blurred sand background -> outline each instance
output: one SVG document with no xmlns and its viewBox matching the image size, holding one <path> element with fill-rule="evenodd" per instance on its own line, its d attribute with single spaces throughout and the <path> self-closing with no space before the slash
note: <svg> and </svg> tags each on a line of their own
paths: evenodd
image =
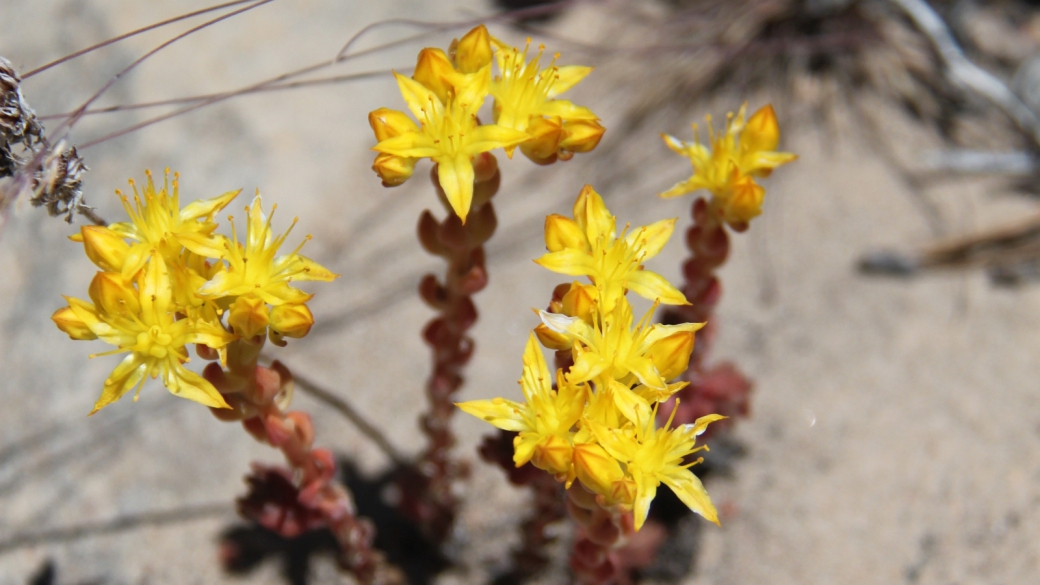
<svg viewBox="0 0 1040 585">
<path fill-rule="evenodd" d="M 706 527 L 693 584 L 761 584 L 1027 583 L 1040 581 L 1040 359 L 1040 288 L 997 289 L 977 273 L 945 273 L 907 281 L 871 280 L 855 272 L 856 257 L 875 246 L 910 246 L 1020 216 L 1036 206 L 991 180 L 946 181 L 915 194 L 846 121 L 827 131 L 792 104 L 779 111 L 786 148 L 802 157 L 767 180 L 766 212 L 736 244 L 726 269 L 715 358 L 733 359 L 756 380 L 752 416 L 735 433 L 748 452 L 728 478 L 715 477 L 707 487 L 725 514 L 722 528 Z M 0 240 L 0 585 L 25 584 L 47 558 L 55 560 L 59 584 L 280 583 L 274 563 L 244 578 L 224 576 L 217 562 L 217 537 L 237 521 L 232 505 L 250 461 L 278 462 L 279 456 L 195 404 L 172 397 L 157 383 L 147 384 L 136 405 L 127 398 L 91 418 L 86 417 L 117 357 L 86 359 L 103 345 L 71 342 L 48 320 L 65 295 L 84 297 L 94 268 L 68 236 L 74 229 L 22 203 L 3 226 Z M 431 313 L 413 293 L 422 273 L 441 267 L 415 244 L 414 225 L 423 208 L 436 208 L 423 166 L 405 187 L 385 191 L 372 173 L 367 111 L 404 105 L 389 74 L 375 80 L 237 98 L 87 149 L 86 198 L 112 221 L 122 213 L 112 191 L 168 165 L 182 174 L 182 199 L 210 197 L 231 189 L 262 190 L 267 205 L 276 202 L 275 229 L 301 218 L 291 241 L 313 233 L 305 252 L 344 276 L 333 284 L 312 286 L 318 328 L 278 353 L 291 367 L 347 397 L 383 428 L 399 449 L 411 453 L 422 447 L 416 426 L 429 357 L 418 332 Z M 503 163 L 504 184 L 497 199 L 500 227 L 490 246 L 491 285 L 478 298 L 477 352 L 463 397 L 516 396 L 522 344 L 558 278 L 530 262 L 542 252 L 541 221 L 550 212 L 567 213 L 582 184 L 593 183 L 623 224 L 678 216 L 685 230 L 691 199 L 659 200 L 653 195 L 688 174 L 688 164 L 665 149 L 657 132 L 688 133 L 688 118 L 645 127 L 596 163 L 596 153 L 541 169 L 520 157 Z M 101 105 L 172 98 L 239 87 L 331 56 L 365 24 L 401 15 L 434 21 L 463 19 L 492 10 L 481 2 L 280 0 L 193 35 L 154 57 L 108 92 Z M 202 0 L 0 0 L 0 52 L 23 71 L 116 34 L 206 5 Z M 501 472 L 478 461 L 473 448 L 490 427 L 459 416 L 460 454 L 476 461 L 458 534 L 469 566 L 446 575 L 445 583 L 482 583 L 504 566 L 524 494 L 508 486 Z M 105 49 L 26 81 L 22 90 L 39 115 L 69 111 L 131 60 L 188 25 L 178 24 Z M 384 457 L 338 415 L 298 393 L 296 406 L 313 412 L 321 444 L 354 458 L 370 474 L 387 465 Z M 600 114 L 608 131 L 637 87 L 606 59 L 573 96 Z M 581 7 L 551 25 L 559 33 L 595 42 L 603 21 L 594 8 Z M 334 74 L 411 65 L 421 42 L 328 70 Z M 83 142 L 148 117 L 147 111 L 90 117 L 75 129 L 73 142 Z M 907 157 L 937 143 L 893 111 L 885 128 Z M 676 280 L 683 252 L 679 232 L 651 268 Z M 768 95 L 730 96 L 704 106 L 718 116 L 748 98 L 756 108 Z M 170 511 L 169 522 L 121 525 L 127 518 Z M 365 37 L 367 47 L 409 33 L 397 28 Z M 338 582 L 329 562 L 316 567 L 313 583 Z M 521 43 L 522 38 L 501 24 L 491 31 Z M 424 44 L 445 47 L 453 34 L 442 34 Z M 87 524 L 95 529 L 72 534 L 61 530 Z M 936 215 L 922 213 L 921 197 L 931 203 Z"/>
</svg>

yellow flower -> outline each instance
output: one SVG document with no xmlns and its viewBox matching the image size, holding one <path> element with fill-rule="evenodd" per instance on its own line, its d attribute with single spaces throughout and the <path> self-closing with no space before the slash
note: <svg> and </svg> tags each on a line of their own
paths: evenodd
<svg viewBox="0 0 1040 585">
<path fill-rule="evenodd" d="M 634 483 L 635 491 L 631 504 L 637 531 L 641 528 L 647 517 L 650 505 L 660 484 L 665 483 L 691 510 L 712 522 L 719 523 L 716 509 L 702 483 L 688 468 L 702 460 L 684 464 L 684 458 L 707 447 L 694 447 L 697 436 L 703 433 L 709 424 L 727 417 L 715 414 L 699 418 L 692 424 L 670 429 L 675 410 L 663 428 L 655 429 L 656 408 L 650 417 L 621 429 L 612 429 L 591 420 L 586 420 L 582 423 L 590 428 L 599 446 L 616 461 L 624 465 L 626 477 Z"/>
<path fill-rule="evenodd" d="M 482 102 L 465 102 L 462 94 L 449 96 L 446 103 L 421 83 L 395 73 L 402 94 L 410 110 L 421 123 L 421 128 L 411 130 L 403 127 L 398 135 L 381 140 L 372 150 L 404 158 L 429 158 L 437 164 L 439 182 L 456 214 L 465 222 L 473 197 L 474 169 L 472 161 L 474 156 L 497 148 L 515 146 L 529 137 L 526 133 L 497 125 L 479 125 L 475 115 Z M 480 93 L 476 88 L 468 93 L 474 96 Z"/>
<path fill-rule="evenodd" d="M 216 389 L 206 380 L 182 365 L 189 360 L 186 346 L 193 343 L 205 345 L 215 349 L 222 347 L 235 338 L 217 323 L 191 319 L 177 319 L 177 307 L 172 301 L 172 286 L 165 262 L 156 257 L 159 252 L 153 251 L 145 269 L 136 278 L 136 287 L 127 283 L 117 273 L 99 272 L 89 288 L 92 302 L 66 297 L 69 306 L 56 312 L 53 318 L 58 326 L 74 339 L 87 339 L 93 336 L 119 348 L 99 355 L 129 352 L 106 381 L 102 393 L 91 414 L 120 398 L 136 385 L 139 390 L 147 376 L 160 377 L 171 393 L 214 408 L 226 408 L 227 404 Z"/>
<path fill-rule="evenodd" d="M 729 114 L 724 131 L 716 132 L 708 116 L 709 147 L 699 142 L 698 125 L 694 124 L 694 142 L 685 142 L 668 135 L 661 135 L 665 142 L 672 150 L 690 159 L 694 171 L 692 176 L 659 195 L 663 197 L 674 197 L 701 189 L 710 191 L 727 221 L 732 224 L 745 223 L 760 213 L 765 191 L 753 181 L 753 177 L 766 177 L 777 167 L 797 159 L 795 154 L 776 151 L 781 136 L 775 112 L 770 104 L 756 111 L 745 123 L 746 103 L 736 115 Z"/>
<path fill-rule="evenodd" d="M 556 66 L 555 62 L 559 55 L 555 55 L 548 66 L 540 70 L 539 65 L 545 47 L 540 45 L 538 54 L 528 62 L 527 57 L 530 42 L 529 38 L 523 51 L 494 39 L 497 51 L 495 56 L 500 74 L 491 82 L 490 93 L 494 98 L 494 117 L 496 124 L 531 134 L 532 139 L 520 145 L 526 156 L 536 161 L 548 159 L 561 150 L 585 152 L 595 147 L 603 133 L 603 128 L 598 123 L 598 117 L 588 108 L 575 105 L 571 101 L 554 98 L 575 86 L 592 71 L 592 67 L 576 66 Z M 507 156 L 512 157 L 513 147 L 506 147 Z"/>
<path fill-rule="evenodd" d="M 554 301 L 550 303 L 550 312 L 557 313 L 572 317 L 578 317 L 591 325 L 593 321 L 593 310 L 597 307 L 598 293 L 594 286 L 574 282 L 563 296 L 559 302 Z M 554 331 L 543 324 L 539 324 L 534 331 L 540 342 L 548 348 L 558 351 L 572 349 L 571 339 Z"/>
<path fill-rule="evenodd" d="M 499 398 L 456 403 L 460 409 L 501 429 L 519 433 L 514 442 L 514 462 L 518 468 L 529 461 L 537 467 L 557 475 L 567 475 L 573 481 L 571 429 L 582 416 L 588 391 L 586 385 L 570 383 L 558 370 L 557 377 L 557 391 L 552 388 L 552 382 L 546 362 L 534 335 L 530 335 L 525 348 L 523 372 L 520 383 L 526 402 L 519 403 Z"/>
<path fill-rule="evenodd" d="M 657 306 L 653 306 L 633 330 L 632 307 L 624 297 L 609 313 L 593 312 L 594 321 L 592 326 L 580 318 L 540 311 L 543 324 L 572 343 L 574 348 L 574 364 L 566 376 L 573 384 L 597 379 L 597 391 L 607 386 L 606 380 L 618 380 L 620 389 L 615 389 L 617 405 L 626 417 L 634 422 L 640 401 L 648 410 L 649 404 L 628 389 L 637 382 L 650 389 L 660 392 L 670 390 L 664 373 L 674 377 L 685 371 L 693 345 L 694 334 L 705 324 L 680 324 L 676 325 L 648 324 Z"/>
<path fill-rule="evenodd" d="M 84 226 L 79 237 L 74 239 L 83 242 L 87 256 L 103 270 L 120 272 L 125 279 L 132 279 L 149 259 L 154 251 L 158 251 L 161 258 L 173 263 L 185 248 L 201 256 L 215 258 L 222 254 L 221 238 L 213 234 L 217 226 L 213 219 L 214 215 L 226 206 L 241 191 L 232 191 L 208 200 L 198 200 L 181 209 L 179 201 L 179 176 L 174 174 L 171 194 L 167 169 L 162 190 L 156 191 L 151 172 L 146 171 L 148 179 L 143 191 L 143 199 L 132 179 L 130 182 L 134 190 L 134 206 L 122 192 L 117 192 L 131 221 L 111 224 L 107 227 Z M 125 244 L 124 239 L 132 240 L 130 245 Z"/>
<path fill-rule="evenodd" d="M 227 263 L 226 269 L 219 271 L 198 290 L 198 295 L 205 299 L 215 299 L 249 296 L 261 299 L 266 303 L 275 306 L 288 303 L 296 304 L 305 302 L 313 296 L 289 285 L 294 281 L 330 281 L 338 277 L 316 262 L 297 253 L 309 237 L 292 253 L 275 257 L 293 227 L 275 238 L 271 230 L 271 217 L 266 216 L 263 212 L 259 193 L 250 206 L 246 207 L 247 220 L 246 237 L 244 243 L 239 241 L 233 228 L 233 240 L 223 238 L 220 257 Z"/>
<path fill-rule="evenodd" d="M 673 232 L 676 219 L 658 221 L 617 237 L 615 221 L 602 199 L 590 186 L 586 184 L 574 204 L 574 220 L 558 215 L 551 215 L 546 218 L 545 237 L 548 253 L 535 261 L 552 271 L 573 276 L 587 275 L 599 290 L 603 311 L 609 312 L 628 289 L 648 299 L 671 305 L 689 304 L 684 295 L 659 274 L 643 269 L 643 263 L 659 253 Z"/>
</svg>

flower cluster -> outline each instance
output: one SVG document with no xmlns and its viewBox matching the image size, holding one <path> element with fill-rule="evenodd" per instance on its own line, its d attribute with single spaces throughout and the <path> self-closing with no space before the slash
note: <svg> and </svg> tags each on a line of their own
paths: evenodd
<svg viewBox="0 0 1040 585">
<path fill-rule="evenodd" d="M 558 273 L 588 276 L 592 284 L 573 283 L 562 297 L 540 314 L 542 322 L 527 340 L 520 384 L 526 402 L 520 403 L 500 398 L 459 403 L 459 408 L 504 430 L 516 432 L 514 462 L 519 467 L 529 462 L 570 485 L 577 480 L 600 498 L 601 505 L 633 512 L 636 530 L 643 525 L 659 485 L 664 482 L 686 505 L 709 520 L 718 522 L 716 510 L 699 479 L 688 468 L 699 461 L 687 458 L 707 447 L 695 446 L 696 438 L 713 422 L 726 417 L 715 415 L 704 416 L 692 424 L 671 428 L 671 419 L 661 428 L 656 423 L 657 406 L 685 386 L 687 382 L 669 383 L 687 369 L 699 324 L 662 325 L 649 323 L 658 304 L 687 304 L 684 296 L 661 276 L 644 269 L 643 262 L 659 253 L 675 228 L 672 219 L 616 234 L 616 222 L 599 195 L 587 185 L 576 201 L 573 219 L 555 215 L 547 217 L 545 235 L 548 253 L 536 262 Z M 558 351 L 569 351 L 574 364 L 551 375 L 539 343 Z M 654 301 L 652 309 L 636 324 L 627 298 L 628 289 Z"/>
<path fill-rule="evenodd" d="M 465 220 L 473 200 L 474 156 L 502 147 L 510 158 L 517 147 L 530 159 L 542 165 L 569 158 L 576 152 L 587 152 L 595 148 L 605 131 L 592 111 L 556 97 L 574 86 L 592 71 L 590 67 L 556 65 L 556 56 L 544 69 L 540 64 L 544 47 L 528 61 L 529 42 L 522 51 L 491 37 L 482 24 L 454 42 L 447 53 L 436 47 L 421 50 L 412 78 L 395 73 L 403 98 L 418 124 L 403 112 L 381 108 L 370 113 L 369 121 L 379 143 L 372 149 L 378 152 L 373 168 L 386 186 L 400 185 L 412 175 L 418 159 L 429 158 L 437 164 L 438 180 L 452 208 L 461 219 Z M 493 124 L 482 124 L 477 116 L 488 95 L 493 98 Z M 498 75 L 492 75 L 492 64 L 497 65 Z"/>
<path fill-rule="evenodd" d="M 293 281 L 331 281 L 336 276 L 298 251 L 275 257 L 290 230 L 279 236 L 272 235 L 270 218 L 263 213 L 259 193 L 246 210 L 247 226 L 244 240 L 217 234 L 215 218 L 240 192 L 235 191 L 180 207 L 178 176 L 170 183 L 168 170 L 161 190 L 157 190 L 150 172 L 142 194 L 131 179 L 134 192 L 133 202 L 117 190 L 130 221 L 103 226 L 85 226 L 72 239 L 82 243 L 87 257 L 100 268 L 89 288 L 90 301 L 67 297 L 68 306 L 56 311 L 52 318 L 60 329 L 76 340 L 101 339 L 117 348 L 99 355 L 128 354 L 109 376 L 92 414 L 137 387 L 138 394 L 147 377 L 160 377 L 171 393 L 216 408 L 229 407 L 219 391 L 206 379 L 185 367 L 189 344 L 198 344 L 200 356 L 225 358 L 227 345 L 238 340 L 260 344 L 267 335 L 275 344 L 284 345 L 286 337 L 299 338 L 307 334 L 314 321 L 306 302 L 313 296 L 290 286 Z"/>
<path fill-rule="evenodd" d="M 780 137 L 779 125 L 772 105 L 765 105 L 746 120 L 746 103 L 736 115 L 728 114 L 724 131 L 716 132 L 712 125 L 711 116 L 706 117 L 709 136 L 709 145 L 700 144 L 697 124 L 693 124 L 694 142 L 685 142 L 669 135 L 661 135 L 665 142 L 672 150 L 690 159 L 694 175 L 659 195 L 671 198 L 704 188 L 712 193 L 712 203 L 725 221 L 735 227 L 746 226 L 751 219 L 761 214 L 765 191 L 754 179 L 768 176 L 772 170 L 797 158 L 795 154 L 776 151 Z"/>
</svg>

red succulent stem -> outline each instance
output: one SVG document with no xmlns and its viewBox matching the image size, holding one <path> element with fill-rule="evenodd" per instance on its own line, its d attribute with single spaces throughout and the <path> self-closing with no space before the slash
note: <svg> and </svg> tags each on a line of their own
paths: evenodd
<svg viewBox="0 0 1040 585">
<path fill-rule="evenodd" d="M 729 234 L 719 209 L 704 199 L 699 198 L 694 201 L 692 208 L 693 225 L 687 230 L 685 241 L 690 254 L 682 267 L 684 283 L 681 289 L 691 305 L 669 307 L 662 315 L 662 322 L 667 324 L 688 323 L 707 323 L 698 333 L 687 371 L 680 377 L 691 384 L 676 395 L 680 402 L 676 410 L 675 424 L 691 423 L 701 416 L 715 413 L 730 416 L 728 420 L 712 425 L 705 437 L 731 426 L 735 417 L 747 416 L 749 409 L 749 395 L 753 385 L 733 364 L 723 363 L 711 368 L 705 363 L 714 341 L 717 330 L 714 312 L 722 294 L 722 287 L 716 271 L 726 262 L 730 248 Z M 663 416 L 671 415 L 673 403 L 659 409 Z M 735 226 L 736 231 L 746 231 L 747 224 Z"/>
<path fill-rule="evenodd" d="M 328 528 L 340 544 L 339 564 L 364 584 L 396 585 L 404 582 L 402 573 L 387 563 L 382 553 L 373 549 L 374 527 L 367 519 L 359 518 L 350 492 L 336 480 L 336 465 L 330 450 L 313 448 L 314 430 L 310 415 L 301 411 L 285 411 L 293 391 L 293 377 L 287 367 L 275 360 L 269 368 L 257 364 L 264 338 L 259 336 L 255 339 L 234 341 L 228 348 L 227 370 L 222 369 L 219 363 L 209 363 L 203 374 L 223 395 L 231 409 L 210 409 L 217 418 L 227 421 L 241 421 L 245 429 L 257 440 L 277 448 L 284 454 L 288 468 L 254 465 L 253 472 L 247 479 L 249 493 L 238 500 L 239 513 L 288 539 L 307 531 Z M 205 350 L 199 350 L 202 357 L 215 357 Z M 225 555 L 233 555 L 236 551 L 224 550 Z"/>
<path fill-rule="evenodd" d="M 455 481 L 468 473 L 468 469 L 450 456 L 456 441 L 451 424 L 455 412 L 454 397 L 463 385 L 465 368 L 474 353 L 474 341 L 467 333 L 477 320 L 477 311 L 472 296 L 487 286 L 488 279 L 484 245 L 497 228 L 497 219 L 491 201 L 501 182 L 496 159 L 486 152 L 474 158 L 475 178 L 472 206 L 464 223 L 452 210 L 439 184 L 436 166 L 431 176 L 438 194 L 448 211 L 447 217 L 439 222 L 428 209 L 421 215 L 417 230 L 420 242 L 429 253 L 442 257 L 448 263 L 443 279 L 429 273 L 420 281 L 419 292 L 424 301 L 439 314 L 424 327 L 423 337 L 433 352 L 433 368 L 426 385 L 428 410 L 421 418 L 421 429 L 429 441 L 415 469 L 403 474 L 399 483 L 402 491 L 401 510 L 421 527 L 428 537 L 439 543 L 446 540 L 453 526 L 458 504 L 453 488 Z"/>
<path fill-rule="evenodd" d="M 631 513 L 623 513 L 604 506 L 602 497 L 592 493 L 579 482 L 575 482 L 567 492 L 567 511 L 572 520 L 579 526 L 570 557 L 570 566 L 577 581 L 582 585 L 606 585 L 627 577 L 620 574 L 620 565 L 617 552 L 634 531 Z"/>
</svg>

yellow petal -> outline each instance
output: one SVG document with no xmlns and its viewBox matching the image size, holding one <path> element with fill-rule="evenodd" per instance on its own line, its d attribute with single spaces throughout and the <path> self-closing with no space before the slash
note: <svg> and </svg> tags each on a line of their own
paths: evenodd
<svg viewBox="0 0 1040 585">
<path fill-rule="evenodd" d="M 464 224 L 472 203 L 474 183 L 474 169 L 470 157 L 466 155 L 460 155 L 453 158 L 437 158 L 439 183 L 444 192 L 449 204 Z"/>
<path fill-rule="evenodd" d="M 697 437 L 704 433 L 708 426 L 710 424 L 717 421 L 727 419 L 728 417 L 717 414 L 711 414 L 699 418 L 691 425 L 686 425 L 684 432 L 693 437 Z"/>
<path fill-rule="evenodd" d="M 419 82 L 394 72 L 399 88 L 408 107 L 416 119 L 439 118 L 443 115 L 444 104 L 435 93 Z"/>
<path fill-rule="evenodd" d="M 592 315 L 597 306 L 598 292 L 594 286 L 589 285 L 585 285 L 575 282 L 564 296 L 562 300 L 562 312 L 567 315 L 580 318 L 587 323 L 592 323 Z"/>
<path fill-rule="evenodd" d="M 177 242 L 193 253 L 206 258 L 217 259 L 221 258 L 226 249 L 225 244 L 226 238 L 220 235 L 212 236 L 208 236 L 198 232 L 181 232 L 175 235 Z"/>
<path fill-rule="evenodd" d="M 205 217 L 209 218 L 223 209 L 242 191 L 240 190 L 230 191 L 216 197 L 206 200 L 197 200 L 180 210 L 180 216 L 182 221 L 187 221 Z"/>
<path fill-rule="evenodd" d="M 637 270 L 629 276 L 626 285 L 631 291 L 649 300 L 656 301 L 668 305 L 685 305 L 689 304 L 683 293 L 670 284 L 662 275 L 646 270 Z"/>
<path fill-rule="evenodd" d="M 551 329 L 568 337 L 576 339 L 587 345 L 592 345 L 593 330 L 584 320 L 579 317 L 573 317 L 561 314 L 548 312 L 539 310 L 538 313 L 544 325 Z"/>
<path fill-rule="evenodd" d="M 385 139 L 379 143 L 372 149 L 379 152 L 407 158 L 414 158 L 437 157 L 442 153 L 442 149 L 438 147 L 430 137 L 422 133 L 409 133 Z"/>
<path fill-rule="evenodd" d="M 541 163 L 548 160 L 552 160 L 560 149 L 565 133 L 562 119 L 558 117 L 532 117 L 525 130 L 530 138 L 520 144 L 521 152 L 533 161 Z"/>
<path fill-rule="evenodd" d="M 626 240 L 637 252 L 642 254 L 639 259 L 643 261 L 655 257 L 662 250 L 673 233 L 677 219 L 661 220 L 649 225 L 641 227 L 627 236 Z"/>
<path fill-rule="evenodd" d="M 571 89 L 593 71 L 594 67 L 580 66 L 562 66 L 557 68 L 556 73 L 556 78 L 551 87 L 549 92 L 548 97 L 553 98 Z"/>
<path fill-rule="evenodd" d="M 579 120 L 588 121 L 594 121 L 600 118 L 588 108 L 582 106 L 578 106 L 567 100 L 550 100 L 545 102 L 535 109 L 534 113 L 538 115 L 547 116 L 558 116 L 564 120 L 573 121 Z"/>
<path fill-rule="evenodd" d="M 718 515 L 717 511 L 701 481 L 693 473 L 686 469 L 679 469 L 662 474 L 661 479 L 689 509 L 719 526 Z"/>
<path fill-rule="evenodd" d="M 512 147 L 529 139 L 529 134 L 510 128 L 493 124 L 486 124 L 477 127 L 470 131 L 466 137 L 463 147 L 464 152 L 472 156 L 501 147 Z"/>
<path fill-rule="evenodd" d="M 546 219 L 544 228 L 546 247 L 550 252 L 558 252 L 565 249 L 580 250 L 587 253 L 589 249 L 585 234 L 574 220 L 557 214 L 550 214 Z"/>
<path fill-rule="evenodd" d="M 615 218 L 611 215 L 602 198 L 590 185 L 585 185 L 579 195 L 574 206 L 574 219 L 585 232 L 590 243 L 594 243 L 602 237 L 605 244 L 611 242 L 615 239 Z"/>
<path fill-rule="evenodd" d="M 179 364 L 174 364 L 164 371 L 164 382 L 168 390 L 175 395 L 204 405 L 213 408 L 230 408 L 220 393 L 208 380 Z"/>
<path fill-rule="evenodd" d="M 333 273 L 322 265 L 311 259 L 298 254 L 295 254 L 294 259 L 296 272 L 293 275 L 291 279 L 301 281 L 310 281 L 331 282 L 341 275 Z"/>
<path fill-rule="evenodd" d="M 554 272 L 574 276 L 595 275 L 596 269 L 593 257 L 587 252 L 581 249 L 566 248 L 559 251 L 548 253 L 535 260 L 536 263 Z"/>
<path fill-rule="evenodd" d="M 518 432 L 529 429 L 522 414 L 524 408 L 521 404 L 501 398 L 496 398 L 489 400 L 479 400 L 455 403 L 462 411 L 479 418 L 502 430 Z"/>
<path fill-rule="evenodd" d="M 641 529 L 648 515 L 651 503 L 655 497 L 659 483 L 651 474 L 637 473 L 632 475 L 636 485 L 636 492 L 633 510 L 634 527 L 637 532 Z"/>
<path fill-rule="evenodd" d="M 144 313 L 151 314 L 163 314 L 167 312 L 172 298 L 172 288 L 167 268 L 163 258 L 153 251 L 144 275 L 139 284 L 141 306 Z"/>
<path fill-rule="evenodd" d="M 135 386 L 144 380 L 148 367 L 144 357 L 136 353 L 132 353 L 124 358 L 105 381 L 102 394 L 91 411 L 91 415 L 113 402 L 118 400 Z"/>
</svg>

